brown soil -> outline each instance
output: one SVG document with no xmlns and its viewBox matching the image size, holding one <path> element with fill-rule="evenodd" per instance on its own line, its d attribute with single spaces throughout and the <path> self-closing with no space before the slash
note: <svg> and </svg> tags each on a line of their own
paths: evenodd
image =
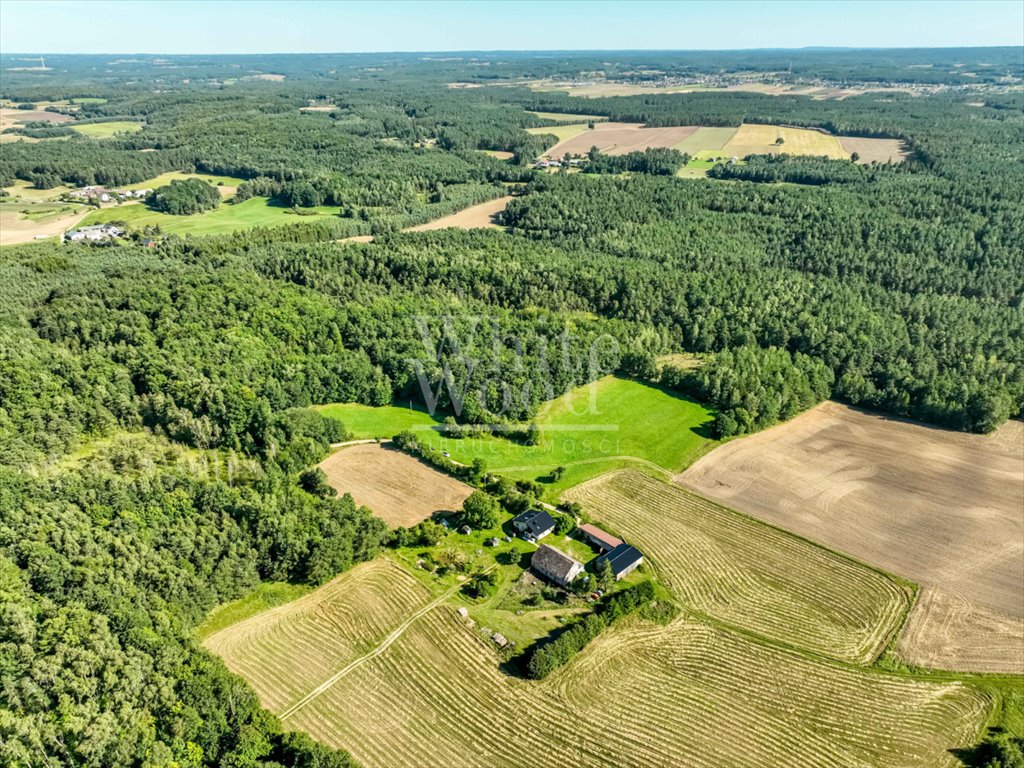
<svg viewBox="0 0 1024 768">
<path fill-rule="evenodd" d="M 505 196 L 500 198 L 476 205 L 442 218 L 409 228 L 404 231 L 426 231 L 449 228 L 471 229 L 476 228 L 498 228 L 499 226 L 494 220 L 495 216 L 506 208 L 512 197 Z"/>
<path fill-rule="evenodd" d="M 855 137 L 839 137 L 840 143 L 845 151 L 849 153 L 857 152 L 859 156 L 858 163 L 865 164 L 875 161 L 884 163 L 889 161 L 900 162 L 906 159 L 910 155 L 902 140 L 894 139 L 863 138 Z"/>
<path fill-rule="evenodd" d="M 554 146 L 546 154 L 552 158 L 561 157 L 568 153 L 579 155 L 586 154 L 593 146 L 597 146 L 599 150 L 611 155 L 620 155 L 635 151 L 641 151 L 650 147 L 672 147 L 681 142 L 698 129 L 693 126 L 680 126 L 660 128 L 644 128 L 640 123 L 597 122 L 594 129 L 589 129 Z"/>
<path fill-rule="evenodd" d="M 971 668 L 1013 671 L 1020 656 L 1006 653 L 1007 634 L 994 630 L 1003 620 L 1024 621 L 1024 422 L 1011 421 L 990 437 L 956 433 L 871 414 L 828 402 L 782 425 L 724 445 L 703 458 L 678 478 L 681 483 L 721 502 L 946 594 L 948 598 L 919 601 L 901 647 L 910 659 L 928 657 L 938 666 L 956 668 L 970 660 Z M 973 626 L 973 632 L 937 635 L 910 631 L 919 626 L 943 626 L 963 621 L 965 602 L 969 610 L 996 616 Z"/>
<path fill-rule="evenodd" d="M 330 485 L 340 493 L 351 493 L 357 504 L 367 506 L 391 527 L 409 527 L 431 516 L 436 511 L 457 511 L 472 491 L 470 487 L 397 450 L 375 444 L 363 444 L 343 448 L 326 458 L 319 466 L 327 475 Z"/>
</svg>

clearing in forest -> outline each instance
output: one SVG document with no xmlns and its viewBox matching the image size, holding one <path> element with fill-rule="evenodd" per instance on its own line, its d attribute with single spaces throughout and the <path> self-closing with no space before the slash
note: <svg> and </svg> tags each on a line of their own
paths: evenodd
<svg viewBox="0 0 1024 768">
<path fill-rule="evenodd" d="M 955 766 L 951 749 L 974 743 L 989 702 L 984 695 L 962 683 L 923 681 L 840 665 L 758 644 L 741 635 L 682 618 L 663 626 L 632 619 L 601 635 L 570 664 L 541 683 L 503 674 L 494 647 L 444 600 L 429 601 L 428 589 L 398 567 L 378 561 L 358 566 L 310 595 L 212 635 L 205 644 L 252 684 L 265 706 L 284 718 L 286 728 L 305 731 L 320 742 L 348 750 L 362 766 L 382 768 L 568 765 L 584 766 L 629 765 L 641 768 L 681 765 L 878 767 L 899 755 L 901 767 Z"/>
<path fill-rule="evenodd" d="M 884 574 L 679 488 L 636 472 L 624 471 L 601 476 L 567 492 L 566 498 L 580 502 L 589 516 L 640 548 L 661 582 L 671 589 L 684 605 L 741 629 L 845 661 L 865 664 L 875 659 L 898 627 L 909 604 L 909 594 Z"/>
<path fill-rule="evenodd" d="M 957 433 L 880 416 L 827 402 L 784 424 L 723 445 L 680 476 L 679 481 L 706 496 L 916 582 L 923 587 L 900 650 L 908 661 L 955 669 L 1022 672 L 1020 649 L 1008 654 L 1005 640 L 1024 633 L 1024 423 L 1011 420 L 990 437 Z M 964 621 L 973 610 L 979 621 Z M 956 629 L 970 623 L 969 633 Z"/>
<path fill-rule="evenodd" d="M 109 138 L 118 134 L 140 132 L 143 127 L 143 123 L 132 121 L 113 121 L 111 122 L 76 124 L 71 126 L 75 131 L 83 135 L 94 138 Z"/>
<path fill-rule="evenodd" d="M 773 125 L 745 124 L 740 126 L 736 133 L 723 149 L 727 155 L 741 158 L 753 154 L 784 154 L 814 156 L 825 156 L 835 159 L 849 159 L 849 153 L 843 149 L 838 138 L 815 130 L 799 128 L 791 128 Z M 781 138 L 782 144 L 775 143 Z"/>
<path fill-rule="evenodd" d="M 545 154 L 553 158 L 560 158 L 566 154 L 585 155 L 594 145 L 602 152 L 612 155 L 621 155 L 654 147 L 669 148 L 675 147 L 699 129 L 693 126 L 679 126 L 648 128 L 639 123 L 597 122 L 592 130 L 584 126 L 582 130 L 566 138 L 561 138 L 558 144 L 548 150 Z M 536 132 L 545 132 L 547 129 L 529 129 Z"/>
<path fill-rule="evenodd" d="M 868 164 L 872 162 L 884 163 L 889 162 L 901 162 L 909 156 L 909 152 L 904 142 L 898 139 L 863 138 L 857 137 L 839 137 L 840 144 L 847 153 L 858 153 L 858 164 Z"/>
<path fill-rule="evenodd" d="M 489 470 L 517 479 L 541 480 L 553 500 L 560 491 L 610 470 L 630 466 L 668 479 L 715 445 L 708 432 L 713 415 L 705 406 L 663 389 L 631 380 L 608 376 L 572 391 L 545 404 L 535 418 L 541 437 L 536 446 L 494 435 L 457 439 L 446 437 L 438 430 L 437 422 L 421 410 L 408 410 L 408 421 L 398 417 L 403 409 L 392 407 L 377 408 L 362 405 L 324 406 L 324 413 L 340 418 L 356 436 L 390 438 L 402 428 L 411 429 L 423 443 L 450 453 L 452 459 L 469 465 L 476 457 L 483 458 Z M 564 474 L 557 479 L 550 474 L 558 467 L 564 467 Z"/>
<path fill-rule="evenodd" d="M 368 507 L 391 527 L 410 527 L 439 511 L 457 511 L 473 490 L 469 486 L 396 449 L 375 444 L 361 444 L 342 448 L 328 456 L 319 466 L 327 474 L 328 483 L 341 494 L 350 493 L 357 504 Z"/>
<path fill-rule="evenodd" d="M 544 112 L 526 110 L 528 114 L 531 114 L 539 118 L 552 120 L 560 122 L 577 122 L 584 121 L 589 122 L 604 121 L 609 119 L 605 116 L 566 113 Z"/>
<path fill-rule="evenodd" d="M 450 228 L 466 229 L 483 228 L 499 228 L 500 226 L 495 220 L 496 216 L 505 210 L 508 204 L 512 200 L 512 196 L 504 196 L 499 198 L 487 201 L 467 208 L 450 215 L 417 226 L 409 227 L 406 231 L 416 232 Z"/>
</svg>

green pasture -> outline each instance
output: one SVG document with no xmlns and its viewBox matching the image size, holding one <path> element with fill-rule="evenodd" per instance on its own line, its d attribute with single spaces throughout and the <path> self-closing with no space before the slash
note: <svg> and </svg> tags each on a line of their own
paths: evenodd
<svg viewBox="0 0 1024 768">
<path fill-rule="evenodd" d="M 70 124 L 71 127 L 80 134 L 93 138 L 109 138 L 114 136 L 119 133 L 132 133 L 142 130 L 143 124 L 139 122 L 127 121 L 115 121 L 111 122 L 80 124 Z"/>
<path fill-rule="evenodd" d="M 390 437 L 406 428 L 414 432 L 425 443 L 449 454 L 453 460 L 468 464 L 478 457 L 485 461 L 488 469 L 518 479 L 539 480 L 548 487 L 548 496 L 554 500 L 561 491 L 610 470 L 631 467 L 666 479 L 694 461 L 717 443 L 708 437 L 712 413 L 702 405 L 657 387 L 617 377 L 607 377 L 549 402 L 535 418 L 542 434 L 538 445 L 529 446 L 495 435 L 458 439 L 446 437 L 437 430 L 437 421 L 423 411 L 391 406 L 380 408 L 352 404 L 324 406 L 323 411 L 344 421 L 354 437 Z M 564 475 L 556 481 L 550 474 L 556 467 L 565 467 Z"/>
<path fill-rule="evenodd" d="M 122 222 L 130 229 L 159 225 L 165 233 L 184 235 L 210 235 L 229 234 L 235 231 L 255 227 L 268 227 L 312 221 L 328 217 L 338 217 L 338 208 L 326 206 L 308 209 L 313 214 L 300 216 L 292 213 L 290 208 L 273 204 L 266 198 L 253 198 L 237 204 L 224 204 L 213 210 L 198 214 L 183 216 L 172 215 L 152 210 L 143 203 L 132 203 L 99 210 L 87 216 L 81 225 L 87 225 L 111 222 Z"/>
<path fill-rule="evenodd" d="M 737 133 L 738 127 L 700 127 L 692 134 L 674 146 L 676 150 L 692 156 L 703 150 L 721 150 L 733 137 Z"/>
</svg>

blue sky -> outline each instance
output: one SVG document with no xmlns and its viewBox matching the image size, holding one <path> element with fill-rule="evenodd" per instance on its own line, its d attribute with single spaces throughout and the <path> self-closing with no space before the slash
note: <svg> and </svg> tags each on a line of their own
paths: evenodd
<svg viewBox="0 0 1024 768">
<path fill-rule="evenodd" d="M 204 0 L 0 0 L 0 53 L 222 53 L 600 49 L 716 49 L 823 46 L 899 47 L 1024 45 L 1024 2 L 1020 0 L 844 0 L 683 2 L 630 0 L 505 0 L 333 2 L 326 0 Z"/>
</svg>

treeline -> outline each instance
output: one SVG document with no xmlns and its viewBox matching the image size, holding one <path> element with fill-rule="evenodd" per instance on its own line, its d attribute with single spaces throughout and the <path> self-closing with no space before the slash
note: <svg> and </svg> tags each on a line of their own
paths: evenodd
<svg viewBox="0 0 1024 768">
<path fill-rule="evenodd" d="M 713 406 L 717 411 L 714 424 L 715 437 L 725 438 L 755 432 L 782 420 L 786 420 L 828 398 L 833 390 L 833 372 L 819 359 L 781 349 L 746 346 L 711 354 L 704 358 L 699 366 L 687 369 L 666 365 L 659 375 L 662 384 Z"/>
<path fill-rule="evenodd" d="M 645 581 L 613 593 L 596 606 L 594 610 L 558 632 L 557 636 L 545 641 L 540 641 L 534 646 L 527 663 L 527 673 L 531 679 L 544 679 L 558 668 L 567 664 L 604 630 L 655 598 L 654 582 Z"/>
<path fill-rule="evenodd" d="M 840 184 L 871 181 L 877 172 L 868 167 L 858 165 L 851 161 L 830 159 L 826 157 L 803 157 L 781 154 L 748 156 L 743 163 L 718 163 L 708 170 L 708 176 L 715 179 L 739 180 L 763 183 L 778 183 L 783 182 L 812 185 Z"/>
</svg>

